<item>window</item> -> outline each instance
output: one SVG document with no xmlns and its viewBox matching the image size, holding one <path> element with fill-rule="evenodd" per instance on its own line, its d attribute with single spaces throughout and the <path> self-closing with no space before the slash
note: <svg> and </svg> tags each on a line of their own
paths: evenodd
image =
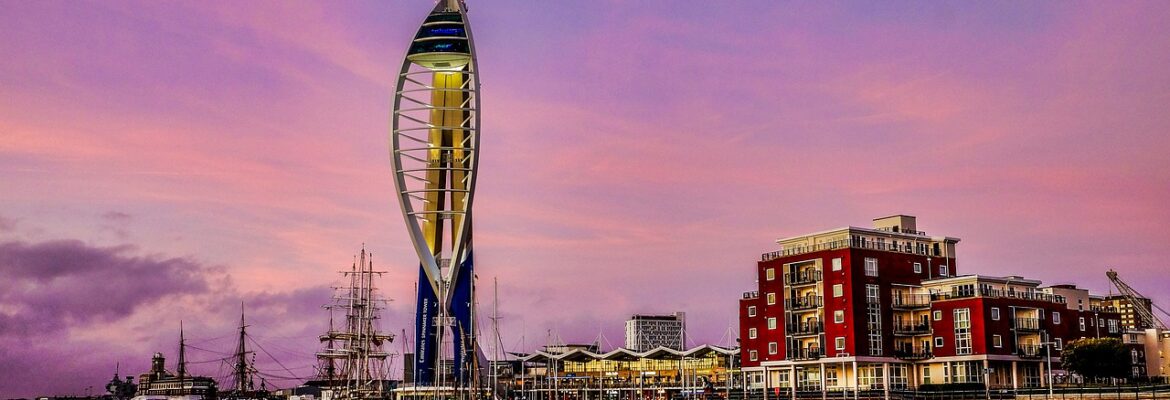
<svg viewBox="0 0 1170 400">
<path fill-rule="evenodd" d="M 942 317 L 942 311 L 938 310 L 934 311 L 933 312 L 933 319 L 936 321 L 941 321 Z"/>
<path fill-rule="evenodd" d="M 766 279 L 767 281 L 771 281 L 775 279 L 775 269 L 773 268 L 770 268 L 766 269 Z"/>
<path fill-rule="evenodd" d="M 1055 341 L 1055 347 L 1054 345 L 1055 350 L 1062 350 L 1063 346 L 1063 343 L 1062 338 L 1056 338 Z"/>
<path fill-rule="evenodd" d="M 825 374 L 825 387 L 834 387 L 838 385 L 838 378 L 837 369 L 834 367 L 830 367 L 825 369 L 824 376 Z"/>
<path fill-rule="evenodd" d="M 757 333 L 758 335 L 757 328 L 750 328 L 748 334 L 749 339 L 753 339 L 757 338 Z"/>
<path fill-rule="evenodd" d="M 842 268 L 842 258 L 833 258 L 832 261 L 832 270 L 835 271 L 840 271 Z"/>
<path fill-rule="evenodd" d="M 922 373 L 921 375 L 923 379 L 923 384 L 931 384 L 930 369 L 929 365 L 923 365 L 922 368 Z"/>
<path fill-rule="evenodd" d="M 1119 321 L 1115 319 L 1109 319 L 1108 322 L 1108 329 L 1109 333 L 1118 333 L 1119 331 L 1119 327 L 1118 323 Z"/>
<path fill-rule="evenodd" d="M 883 352 L 883 340 L 881 321 L 880 296 L 880 289 L 879 285 L 873 284 L 865 284 L 866 296 L 868 339 L 869 355 L 874 356 L 881 356 Z"/>
<path fill-rule="evenodd" d="M 767 320 L 767 325 L 768 329 L 772 330 L 776 329 L 777 325 L 777 319 L 774 317 L 769 317 Z"/>
<path fill-rule="evenodd" d="M 878 262 L 876 258 L 865 258 L 865 276 L 878 277 Z"/>
<path fill-rule="evenodd" d="M 757 315 L 756 306 L 749 306 L 747 310 L 747 313 L 748 317 L 754 317 Z"/>
<path fill-rule="evenodd" d="M 842 297 L 843 295 L 843 285 L 841 284 L 835 284 L 832 286 L 833 296 L 834 297 Z"/>
<path fill-rule="evenodd" d="M 768 305 L 772 305 L 776 304 L 776 297 L 775 293 L 767 293 L 766 296 L 766 301 Z"/>
<path fill-rule="evenodd" d="M 1060 324 L 1061 322 L 1061 316 L 1059 312 L 1053 312 L 1052 315 L 1052 319 L 1054 324 Z"/>
<path fill-rule="evenodd" d="M 943 348 L 944 346 L 944 338 L 940 337 L 935 337 L 935 348 Z"/>
<path fill-rule="evenodd" d="M 758 352 L 755 350 L 750 350 L 749 353 L 749 357 L 750 361 L 757 361 L 758 359 Z"/>
<path fill-rule="evenodd" d="M 949 269 L 948 265 L 940 265 L 939 270 L 939 275 L 942 276 L 948 276 L 949 274 Z"/>
<path fill-rule="evenodd" d="M 835 340 L 835 346 L 836 350 L 840 351 L 844 351 L 845 350 L 846 342 L 844 337 L 836 337 Z"/>
<path fill-rule="evenodd" d="M 1000 348 L 1002 347 L 1002 336 L 1000 335 L 993 335 L 992 338 L 993 347 Z"/>
<path fill-rule="evenodd" d="M 968 308 L 954 309 L 954 322 L 956 355 L 967 355 L 971 354 L 972 350 L 970 311 Z"/>
<path fill-rule="evenodd" d="M 834 322 L 837 323 L 843 323 L 844 321 L 844 314 L 843 310 L 838 310 L 834 311 Z"/>
<path fill-rule="evenodd" d="M 992 307 L 990 312 L 992 321 L 993 320 L 1000 320 L 1000 309 L 997 307 Z"/>
<path fill-rule="evenodd" d="M 769 354 L 777 354 L 778 352 L 778 344 L 775 342 L 770 342 L 768 345 L 768 350 Z"/>
<path fill-rule="evenodd" d="M 914 263 L 913 264 L 913 269 L 914 273 L 922 273 L 922 264 L 917 262 L 916 262 Z"/>
<path fill-rule="evenodd" d="M 1079 327 L 1080 331 L 1085 331 L 1086 329 L 1085 319 L 1084 317 L 1080 317 L 1078 320 Z"/>
</svg>

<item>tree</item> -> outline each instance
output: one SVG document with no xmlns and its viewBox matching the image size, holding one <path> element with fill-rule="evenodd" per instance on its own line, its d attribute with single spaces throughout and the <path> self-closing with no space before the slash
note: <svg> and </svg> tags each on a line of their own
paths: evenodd
<svg viewBox="0 0 1170 400">
<path fill-rule="evenodd" d="M 1118 338 L 1087 338 L 1074 341 L 1065 346 L 1061 353 L 1061 361 L 1063 368 L 1089 379 L 1104 378 L 1128 378 L 1131 371 L 1130 349 Z"/>
</svg>

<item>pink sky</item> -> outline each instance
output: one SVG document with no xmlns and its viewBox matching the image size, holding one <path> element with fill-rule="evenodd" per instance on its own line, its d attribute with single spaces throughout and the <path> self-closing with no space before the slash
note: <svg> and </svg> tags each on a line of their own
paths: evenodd
<svg viewBox="0 0 1170 400">
<path fill-rule="evenodd" d="M 623 321 L 632 313 L 687 312 L 694 343 L 726 343 L 740 293 L 753 288 L 754 261 L 779 238 L 846 225 L 867 226 L 871 218 L 898 213 L 914 214 L 928 233 L 960 237 L 960 273 L 1015 274 L 1107 292 L 1106 265 L 1163 305 L 1170 299 L 1165 260 L 1170 259 L 1170 112 L 1170 2 L 849 3 L 561 2 L 487 0 L 470 4 L 483 76 L 483 156 L 475 206 L 477 267 L 482 289 L 499 277 L 504 344 L 520 352 L 547 343 L 551 334 L 569 342 L 591 342 L 600 334 L 620 346 Z M 229 352 L 239 301 L 248 302 L 258 340 L 292 371 L 261 361 L 275 375 L 311 376 L 315 336 L 325 328 L 328 290 L 364 243 L 387 274 L 380 286 L 393 298 L 383 327 L 395 332 L 409 328 L 416 263 L 393 195 L 387 141 L 392 85 L 405 47 L 432 1 L 345 3 L 340 9 L 316 3 L 142 2 L 0 2 L 0 397 L 79 393 L 104 386 L 118 362 L 124 372 L 143 373 L 156 350 L 174 356 L 180 317 L 193 343 L 210 350 Z M 209 361 L 191 368 L 217 377 L 221 365 Z M 193 351 L 192 360 L 213 361 L 219 354 Z"/>
</svg>

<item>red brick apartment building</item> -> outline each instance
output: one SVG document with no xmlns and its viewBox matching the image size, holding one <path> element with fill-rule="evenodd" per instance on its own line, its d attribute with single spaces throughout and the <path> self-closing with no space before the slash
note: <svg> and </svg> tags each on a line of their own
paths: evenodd
<svg viewBox="0 0 1170 400">
<path fill-rule="evenodd" d="M 758 289 L 744 294 L 740 302 L 741 362 L 750 387 L 808 390 L 862 390 L 914 388 L 926 384 L 987 382 L 991 387 L 1033 387 L 1047 384 L 1044 343 L 1051 343 L 1053 368 L 1059 368 L 1059 352 L 1063 344 L 1082 337 L 1121 337 L 1120 315 L 1102 305 L 1102 298 L 1068 284 L 1041 288 L 1041 282 L 1017 277 L 995 277 L 957 274 L 955 248 L 960 239 L 947 236 L 932 236 L 917 230 L 914 216 L 897 215 L 874 220 L 874 228 L 846 227 L 778 240 L 780 250 L 762 255 L 757 267 Z"/>
</svg>

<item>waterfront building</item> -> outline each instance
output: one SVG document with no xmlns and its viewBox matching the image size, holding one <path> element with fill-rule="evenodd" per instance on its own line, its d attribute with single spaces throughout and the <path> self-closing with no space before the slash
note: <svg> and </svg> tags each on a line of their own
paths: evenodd
<svg viewBox="0 0 1170 400">
<path fill-rule="evenodd" d="M 633 315 L 625 324 L 625 348 L 639 352 L 647 351 L 657 347 L 665 347 L 681 351 L 685 345 L 685 313 L 680 312 L 668 315 Z"/>
<path fill-rule="evenodd" d="M 1154 327 L 1154 323 L 1143 316 L 1134 306 L 1128 297 L 1124 295 L 1118 294 L 1104 297 L 1102 301 L 1108 306 L 1117 309 L 1121 314 L 1121 322 L 1126 330 L 1145 330 Z M 1152 302 L 1149 298 L 1141 297 L 1135 297 L 1136 301 L 1142 303 L 1141 306 L 1148 310 L 1154 310 Z"/>
<path fill-rule="evenodd" d="M 152 359 L 151 370 L 140 375 L 136 394 L 133 400 L 213 400 L 217 398 L 217 386 L 215 381 L 209 377 L 193 376 L 187 374 L 185 361 L 181 350 L 176 374 L 165 370 L 165 358 L 162 353 L 155 353 Z"/>
<path fill-rule="evenodd" d="M 464 4 L 462 0 L 440 0 L 426 17 L 410 43 L 397 78 L 391 121 L 391 156 L 396 192 L 409 235 L 419 260 L 412 380 L 417 385 L 438 385 L 468 387 L 477 377 L 477 334 L 474 320 L 474 277 L 472 243 L 472 205 L 477 174 L 480 125 L 479 79 L 474 43 Z M 452 363 L 452 373 L 441 373 L 440 368 L 449 359 Z"/>
<path fill-rule="evenodd" d="M 1001 387 L 1039 386 L 1046 381 L 1043 345 L 1052 346 L 1054 365 L 1059 365 L 1059 349 L 1066 343 L 1081 337 L 1120 336 L 1120 316 L 1109 308 L 1092 306 L 1081 309 L 1070 306 L 1070 298 L 1091 299 L 1087 291 L 1063 286 L 1041 288 L 1039 281 L 1015 277 L 958 275 L 955 252 L 959 238 L 926 234 L 918 229 L 914 216 L 898 215 L 875 219 L 873 228 L 846 227 L 778 240 L 780 250 L 763 254 L 757 265 L 758 288 L 743 295 L 740 302 L 741 357 L 749 387 L 779 390 L 881 390 L 913 388 L 928 384 L 981 383 Z"/>
<path fill-rule="evenodd" d="M 541 398 L 550 393 L 573 393 L 577 399 L 631 399 L 676 398 L 680 395 L 706 394 L 726 394 L 731 388 L 739 386 L 739 374 L 732 374 L 738 368 L 739 350 L 709 345 L 703 345 L 684 350 L 659 347 L 641 352 L 620 348 L 604 353 L 598 352 L 595 345 L 583 346 L 551 347 L 521 357 L 517 366 L 512 369 L 518 373 L 508 378 L 508 391 L 520 398 Z"/>
</svg>

